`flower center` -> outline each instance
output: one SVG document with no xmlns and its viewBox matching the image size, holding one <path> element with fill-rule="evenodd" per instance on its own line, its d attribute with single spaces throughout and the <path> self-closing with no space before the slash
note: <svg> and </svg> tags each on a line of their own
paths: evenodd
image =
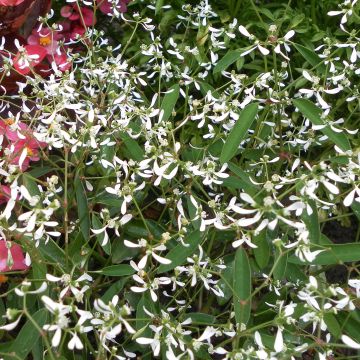
<svg viewBox="0 0 360 360">
<path fill-rule="evenodd" d="M 41 46 L 45 46 L 50 45 L 52 41 L 51 40 L 51 35 L 46 35 L 48 36 L 40 37 L 39 39 L 39 43 Z"/>
<path fill-rule="evenodd" d="M 34 153 L 32 149 L 30 147 L 26 147 L 27 151 L 27 155 L 31 157 Z"/>
<path fill-rule="evenodd" d="M 14 124 L 14 120 L 10 118 L 3 120 L 6 125 L 9 126 L 13 124 Z"/>
</svg>

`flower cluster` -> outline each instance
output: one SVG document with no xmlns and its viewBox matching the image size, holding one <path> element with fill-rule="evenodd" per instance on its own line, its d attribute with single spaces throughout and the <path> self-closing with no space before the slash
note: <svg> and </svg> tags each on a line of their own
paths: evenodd
<svg viewBox="0 0 360 360">
<path fill-rule="evenodd" d="M 5 311 L 0 321 L 11 351 L 23 358 L 28 356 L 69 357 L 108 359 L 154 358 L 179 359 L 278 359 L 356 357 L 360 347 L 358 306 L 360 295 L 359 275 L 360 157 L 358 134 L 360 54 L 358 33 L 359 9 L 357 1 L 344 0 L 338 10 L 332 10 L 335 1 L 284 5 L 250 1 L 248 7 L 233 1 L 174 2 L 172 7 L 161 1 L 96 0 L 63 2 L 38 21 L 25 37 L 5 35 L 0 46 L 3 95 L 0 101 L 0 269 Z M 17 334 L 35 327 L 24 349 L 16 349 Z M 3 6 L 18 6 L 23 2 L 7 3 Z"/>
</svg>

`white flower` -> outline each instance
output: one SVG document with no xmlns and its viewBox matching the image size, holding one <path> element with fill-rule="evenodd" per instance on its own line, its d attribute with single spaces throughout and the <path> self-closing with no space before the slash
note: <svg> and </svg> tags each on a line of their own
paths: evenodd
<svg viewBox="0 0 360 360">
<path fill-rule="evenodd" d="M 156 254 L 156 252 L 163 251 L 167 250 L 166 246 L 163 244 L 153 246 L 149 245 L 145 239 L 140 239 L 137 244 L 131 242 L 127 240 L 124 240 L 125 247 L 126 246 L 132 248 L 145 248 L 146 250 L 145 254 L 141 259 L 138 264 L 139 269 L 144 269 L 147 263 L 148 259 L 149 255 L 150 256 L 157 261 L 162 264 L 163 264 L 167 265 L 171 263 L 171 260 L 165 258 L 160 256 L 161 255 Z"/>
<path fill-rule="evenodd" d="M 239 31 L 242 35 L 255 42 L 255 46 L 250 47 L 250 48 L 241 54 L 241 56 L 244 56 L 248 54 L 257 48 L 264 56 L 269 55 L 270 51 L 261 45 L 259 40 L 256 39 L 254 35 L 250 34 L 246 28 L 242 25 L 240 25 L 238 29 L 239 29 Z"/>
</svg>

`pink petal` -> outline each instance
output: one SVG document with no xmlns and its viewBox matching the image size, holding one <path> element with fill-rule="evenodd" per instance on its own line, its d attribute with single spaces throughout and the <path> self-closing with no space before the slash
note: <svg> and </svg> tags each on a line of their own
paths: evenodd
<svg viewBox="0 0 360 360">
<path fill-rule="evenodd" d="M 17 244 L 12 242 L 10 250 L 13 261 L 13 264 L 11 268 L 7 266 L 8 250 L 6 247 L 6 241 L 2 240 L 0 240 L 0 272 L 5 272 L 19 270 L 24 270 L 28 269 L 28 267 L 25 263 L 25 258 L 21 247 Z"/>
</svg>

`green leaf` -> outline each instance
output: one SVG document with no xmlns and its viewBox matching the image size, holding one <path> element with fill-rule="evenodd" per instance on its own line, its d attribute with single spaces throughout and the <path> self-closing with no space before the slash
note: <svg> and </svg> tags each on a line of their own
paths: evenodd
<svg viewBox="0 0 360 360">
<path fill-rule="evenodd" d="M 313 124 L 318 125 L 324 125 L 325 123 L 321 117 L 322 111 L 315 105 L 310 101 L 306 99 L 294 99 L 293 103 L 305 117 L 309 119 Z M 328 125 L 320 130 L 326 136 L 344 151 L 351 150 L 351 146 L 347 137 L 344 133 L 337 133 L 332 130 Z"/>
<path fill-rule="evenodd" d="M 136 161 L 140 161 L 143 159 L 144 155 L 144 151 L 142 147 L 138 144 L 138 142 L 131 138 L 127 133 L 123 132 L 122 131 L 119 135 L 123 142 L 128 153 L 127 155 Z"/>
<path fill-rule="evenodd" d="M 260 188 L 256 185 L 250 181 L 250 178 L 248 174 L 242 169 L 233 163 L 229 163 L 228 165 L 230 170 L 236 175 L 239 177 L 239 182 L 244 190 L 248 193 L 253 196 L 259 192 Z"/>
<path fill-rule="evenodd" d="M 128 281 L 129 277 L 125 277 L 119 280 L 114 283 L 109 287 L 101 298 L 106 304 L 110 301 L 112 300 L 113 296 L 120 293 L 120 292 Z"/>
<path fill-rule="evenodd" d="M 241 52 L 238 50 L 229 50 L 225 55 L 225 56 L 218 61 L 213 70 L 214 75 L 215 74 L 223 71 L 227 69 L 228 67 L 239 59 L 241 55 Z"/>
<path fill-rule="evenodd" d="M 55 170 L 54 169 L 54 168 L 47 166 L 40 166 L 28 171 L 28 173 L 29 175 L 35 178 L 38 178 Z M 25 176 L 25 173 L 24 174 Z"/>
<path fill-rule="evenodd" d="M 18 359 L 26 359 L 28 354 L 29 354 L 34 346 L 41 335 L 37 329 L 31 321 L 27 320 L 25 324 L 21 329 L 11 347 L 10 352 L 16 353 Z M 46 323 L 47 317 L 47 313 L 48 313 L 45 309 L 41 309 L 32 315 L 33 319 L 38 325 L 40 329 Z"/>
<path fill-rule="evenodd" d="M 288 254 L 282 254 L 278 247 L 275 250 L 275 262 L 277 262 L 277 264 L 274 269 L 273 274 L 275 280 L 283 280 L 286 272 L 287 266 Z"/>
<path fill-rule="evenodd" d="M 23 183 L 23 184 L 29 192 L 31 196 L 39 196 L 41 195 L 39 190 L 37 182 L 29 175 L 27 173 L 23 173 L 22 177 Z"/>
<path fill-rule="evenodd" d="M 178 84 L 174 84 L 165 95 L 161 105 L 161 109 L 163 113 L 162 121 L 167 121 L 170 117 L 174 109 L 180 93 L 180 88 Z"/>
<path fill-rule="evenodd" d="M 258 104 L 253 103 L 248 105 L 241 111 L 239 119 L 236 122 L 225 142 L 220 156 L 220 162 L 223 163 L 228 162 L 236 153 L 241 142 L 245 137 L 255 118 L 258 110 Z"/>
<path fill-rule="evenodd" d="M 77 174 L 74 181 L 75 191 L 77 204 L 77 208 L 81 231 L 86 242 L 89 238 L 90 234 L 90 223 L 89 210 L 87 198 L 85 190 L 83 186 L 82 182 Z"/>
<path fill-rule="evenodd" d="M 219 98 L 220 96 L 218 92 L 209 84 L 205 82 L 199 82 L 200 84 L 200 89 L 203 96 L 207 96 L 205 95 L 210 91 L 213 97 L 214 96 L 215 98 Z"/>
<path fill-rule="evenodd" d="M 164 0 L 158 0 L 156 1 L 155 10 L 155 15 L 156 15 L 160 12 L 162 7 L 164 3 Z"/>
<path fill-rule="evenodd" d="M 321 237 L 320 226 L 318 217 L 318 213 L 315 201 L 313 200 L 309 200 L 309 205 L 311 208 L 313 212 L 311 215 L 308 215 L 307 210 L 303 211 L 302 215 L 302 219 L 304 222 L 309 232 L 309 238 L 311 243 L 315 244 L 319 244 L 320 242 L 320 235 Z"/>
<path fill-rule="evenodd" d="M 345 262 L 353 262 L 360 261 L 360 243 L 349 243 L 345 244 L 334 244 L 327 246 L 317 246 L 316 249 L 314 247 L 312 250 L 319 250 L 323 249 L 324 251 L 317 255 L 315 259 L 311 264 L 316 265 L 330 265 L 341 264 Z M 301 262 L 301 260 L 294 256 L 289 257 L 289 262 L 300 264 L 310 264 L 307 262 Z"/>
<path fill-rule="evenodd" d="M 349 312 L 340 312 L 336 315 L 343 329 L 346 330 L 346 333 L 358 342 L 360 342 L 360 334 L 359 330 L 360 316 L 360 312 L 357 308 L 357 310 Z"/>
<path fill-rule="evenodd" d="M 186 313 L 188 314 L 184 314 L 184 319 L 186 319 L 191 318 L 192 322 L 193 323 L 207 325 L 215 324 L 216 320 L 215 316 L 209 314 L 203 313 Z"/>
<path fill-rule="evenodd" d="M 45 260 L 49 261 L 58 265 L 62 267 L 66 264 L 65 254 L 63 250 L 57 244 L 57 243 L 53 241 L 55 240 L 49 239 L 47 243 L 41 242 L 40 243 L 38 247 L 38 249 Z"/>
<path fill-rule="evenodd" d="M 360 220 L 360 203 L 356 201 L 354 201 L 351 206 L 351 208 L 353 211 L 358 220 Z"/>
<path fill-rule="evenodd" d="M 267 238 L 267 232 L 264 230 L 253 238 L 253 243 L 258 247 L 253 249 L 253 251 L 255 258 L 256 262 L 260 269 L 264 269 L 267 265 L 269 261 L 270 257 L 270 247 Z"/>
<path fill-rule="evenodd" d="M 251 270 L 249 260 L 246 252 L 241 246 L 236 252 L 235 257 L 233 279 L 233 287 L 234 291 L 233 298 L 236 322 L 240 324 L 242 323 L 247 324 L 248 320 L 249 321 L 251 309 L 251 295 L 252 289 L 251 274 Z"/>
<path fill-rule="evenodd" d="M 339 338 L 341 336 L 342 332 L 342 330 L 337 320 L 333 314 L 327 313 L 325 314 L 324 315 L 324 320 L 330 332 L 335 338 Z"/>
<path fill-rule="evenodd" d="M 119 265 L 114 265 L 106 267 L 98 271 L 94 271 L 97 273 L 99 273 L 106 276 L 126 276 L 131 275 L 135 273 L 135 271 L 130 265 L 124 264 L 117 264 Z"/>
<path fill-rule="evenodd" d="M 234 266 L 234 256 L 232 255 L 228 255 L 224 257 L 224 262 L 226 266 L 225 270 L 221 272 L 221 278 L 219 282 L 218 281 L 218 285 L 224 293 L 224 297 L 217 297 L 217 301 L 220 306 L 224 305 L 232 298 L 233 294 L 233 282 L 234 270 L 233 272 Z"/>
<path fill-rule="evenodd" d="M 195 250 L 201 242 L 201 232 L 198 230 L 192 232 L 189 237 L 185 239 L 185 243 L 189 246 L 184 246 L 180 243 L 174 248 L 170 250 L 166 257 L 168 260 L 172 260 L 170 264 L 161 264 L 156 272 L 159 274 L 169 271 L 173 269 L 177 266 L 184 264 L 187 258 L 193 254 Z"/>
<path fill-rule="evenodd" d="M 113 194 L 107 193 L 99 193 L 101 194 L 97 195 L 93 203 L 105 205 L 108 207 L 112 207 L 120 209 L 123 202 L 123 200 L 117 196 Z"/>
<path fill-rule="evenodd" d="M 293 43 L 295 44 L 293 44 L 296 49 L 310 65 L 317 68 L 323 73 L 326 71 L 326 68 L 322 61 L 322 59 L 313 51 L 299 44 Z"/>
</svg>

